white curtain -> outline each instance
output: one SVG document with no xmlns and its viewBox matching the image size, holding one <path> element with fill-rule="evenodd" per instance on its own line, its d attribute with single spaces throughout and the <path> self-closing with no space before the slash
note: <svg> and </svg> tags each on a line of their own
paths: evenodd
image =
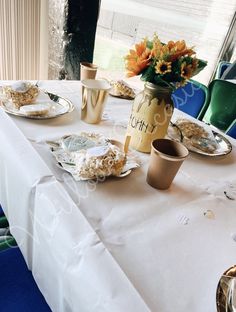
<svg viewBox="0 0 236 312">
<path fill-rule="evenodd" d="M 48 75 L 48 33 L 47 29 L 48 21 L 48 0 L 0 0 L 0 80 L 23 79 L 47 79 Z"/>
</svg>

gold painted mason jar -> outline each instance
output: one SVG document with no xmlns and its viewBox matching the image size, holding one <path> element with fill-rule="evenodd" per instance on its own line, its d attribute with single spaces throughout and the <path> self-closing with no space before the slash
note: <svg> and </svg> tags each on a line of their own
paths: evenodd
<svg viewBox="0 0 236 312">
<path fill-rule="evenodd" d="M 147 82 L 143 91 L 141 92 L 135 97 L 129 122 L 127 130 L 127 135 L 131 136 L 130 146 L 139 151 L 147 153 L 150 153 L 151 149 L 151 144 L 153 140 L 157 139 L 164 138 L 167 132 L 168 126 L 173 113 L 174 107 L 173 102 L 171 98 L 172 89 L 168 87 L 164 87 L 160 86 Z"/>
</svg>

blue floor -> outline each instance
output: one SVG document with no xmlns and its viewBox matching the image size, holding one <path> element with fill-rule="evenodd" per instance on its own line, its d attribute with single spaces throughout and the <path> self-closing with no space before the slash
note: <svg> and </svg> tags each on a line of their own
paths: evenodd
<svg viewBox="0 0 236 312">
<path fill-rule="evenodd" d="M 13 312 L 51 312 L 51 311 L 44 298 L 38 288 L 35 282 L 31 273 L 28 269 L 19 248 L 10 248 L 0 252 L 0 278 L 1 282 L 0 299 L 0 311 Z"/>
</svg>

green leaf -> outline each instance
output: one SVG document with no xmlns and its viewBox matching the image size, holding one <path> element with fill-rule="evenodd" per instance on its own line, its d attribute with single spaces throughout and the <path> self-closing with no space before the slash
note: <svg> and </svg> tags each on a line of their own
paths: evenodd
<svg viewBox="0 0 236 312">
<path fill-rule="evenodd" d="M 168 81 L 163 80 L 161 77 L 156 75 L 154 78 L 154 82 L 156 85 L 165 86 L 163 87 L 167 86 L 171 88 L 172 90 L 174 89 L 172 84 L 167 82 Z"/>
<path fill-rule="evenodd" d="M 199 72 L 207 66 L 207 61 L 206 61 L 199 59 L 198 60 L 198 66 L 196 70 L 194 71 L 193 76 L 197 75 Z"/>
<path fill-rule="evenodd" d="M 149 48 L 151 50 L 153 47 L 153 42 L 148 40 L 146 44 L 147 48 Z"/>
<path fill-rule="evenodd" d="M 141 76 L 141 80 L 151 82 L 154 80 L 154 76 L 156 75 L 155 70 L 153 66 L 150 66 L 142 72 Z"/>
</svg>

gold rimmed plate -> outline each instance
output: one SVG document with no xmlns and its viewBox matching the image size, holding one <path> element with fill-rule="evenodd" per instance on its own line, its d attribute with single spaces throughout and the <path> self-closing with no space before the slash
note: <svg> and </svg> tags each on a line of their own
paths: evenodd
<svg viewBox="0 0 236 312">
<path fill-rule="evenodd" d="M 41 90 L 41 92 L 45 93 L 49 98 L 50 102 L 49 103 L 50 108 L 48 113 L 44 115 L 31 115 L 25 114 L 21 112 L 17 109 L 14 106 L 11 101 L 8 100 L 3 98 L 1 100 L 1 106 L 5 112 L 12 115 L 31 119 L 35 119 L 39 120 L 55 118 L 71 112 L 74 110 L 74 106 L 71 101 L 60 96 L 49 92 Z"/>
<path fill-rule="evenodd" d="M 232 151 L 232 146 L 228 139 L 221 134 L 213 130 L 211 131 L 215 141 L 217 143 L 217 147 L 214 151 L 210 152 L 207 152 L 190 144 L 185 144 L 184 138 L 178 126 L 173 123 L 171 123 L 168 130 L 168 136 L 172 139 L 182 143 L 187 147 L 189 151 L 205 156 L 211 157 L 215 157 L 227 155 Z M 207 140 L 203 139 L 205 144 L 207 144 Z"/>
<path fill-rule="evenodd" d="M 218 284 L 216 294 L 216 298 L 217 312 L 235 312 L 236 310 L 236 265 L 231 267 L 223 273 Z"/>
</svg>

